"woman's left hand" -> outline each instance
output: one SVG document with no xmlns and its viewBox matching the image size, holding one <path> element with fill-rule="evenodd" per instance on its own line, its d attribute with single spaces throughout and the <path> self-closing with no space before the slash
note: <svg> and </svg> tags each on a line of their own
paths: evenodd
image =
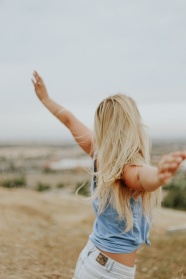
<svg viewBox="0 0 186 279">
<path fill-rule="evenodd" d="M 158 164 L 158 178 L 161 185 L 167 184 L 172 178 L 175 173 L 178 169 L 183 160 L 185 160 L 186 158 L 186 151 L 181 152 L 177 151 L 179 152 L 173 152 L 166 155 L 162 157 Z"/>
</svg>

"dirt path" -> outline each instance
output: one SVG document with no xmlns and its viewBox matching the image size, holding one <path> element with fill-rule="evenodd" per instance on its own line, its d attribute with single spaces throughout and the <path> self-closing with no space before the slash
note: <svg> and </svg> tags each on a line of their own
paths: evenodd
<svg viewBox="0 0 186 279">
<path fill-rule="evenodd" d="M 91 230 L 94 217 L 93 211 L 90 202 L 78 199 L 77 197 L 60 192 L 48 193 L 40 193 L 23 189 L 7 190 L 0 187 L 0 274 L 0 278 L 5 279 L 41 279 L 45 278 L 52 279 L 67 279 L 72 278 L 74 267 L 79 253 L 86 241 Z M 167 227 L 186 223 L 186 213 L 172 210 L 161 209 L 160 212 L 155 214 L 153 231 L 164 234 Z"/>
</svg>

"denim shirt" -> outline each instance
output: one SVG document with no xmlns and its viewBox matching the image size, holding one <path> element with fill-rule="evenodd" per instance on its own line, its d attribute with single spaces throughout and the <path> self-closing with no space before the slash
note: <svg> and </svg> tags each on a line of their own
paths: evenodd
<svg viewBox="0 0 186 279">
<path fill-rule="evenodd" d="M 152 245 L 148 239 L 150 227 L 142 211 L 142 201 L 140 196 L 137 200 L 131 198 L 130 203 L 133 214 L 134 223 L 132 228 L 129 232 L 124 232 L 126 225 L 125 219 L 119 219 L 119 215 L 112 205 L 108 205 L 102 213 L 98 215 L 98 199 L 93 200 L 93 206 L 96 216 L 96 218 L 93 226 L 93 230 L 89 237 L 89 238 L 94 244 L 97 248 L 107 252 L 114 253 L 119 253 L 124 254 L 130 253 L 137 249 L 144 242 L 148 245 Z M 94 177 L 92 177 L 91 188 L 91 192 L 95 190 L 96 185 Z"/>
</svg>

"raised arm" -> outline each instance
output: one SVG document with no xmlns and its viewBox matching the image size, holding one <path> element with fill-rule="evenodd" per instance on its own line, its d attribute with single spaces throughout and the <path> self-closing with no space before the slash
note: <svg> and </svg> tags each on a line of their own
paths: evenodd
<svg viewBox="0 0 186 279">
<path fill-rule="evenodd" d="M 182 161 L 186 159 L 186 151 L 182 151 L 184 152 L 173 152 L 163 156 L 159 162 L 157 167 L 147 166 L 128 166 L 124 168 L 123 177 L 123 179 L 128 187 L 132 189 L 151 192 L 154 191 L 161 186 L 165 185 L 166 184 L 170 181 L 182 162 Z"/>
<path fill-rule="evenodd" d="M 42 79 L 36 71 L 35 70 L 33 74 L 34 78 L 32 80 L 35 90 L 36 94 L 40 100 L 51 113 L 55 116 L 69 129 L 73 136 L 76 141 L 85 152 L 92 157 L 93 157 L 93 138 L 92 131 L 88 128 L 73 115 L 72 113 L 62 106 L 58 104 L 49 97 L 46 87 Z"/>
</svg>

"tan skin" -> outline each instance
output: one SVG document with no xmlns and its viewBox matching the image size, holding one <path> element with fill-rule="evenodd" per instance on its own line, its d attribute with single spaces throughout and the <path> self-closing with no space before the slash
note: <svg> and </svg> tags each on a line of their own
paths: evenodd
<svg viewBox="0 0 186 279">
<path fill-rule="evenodd" d="M 176 151 L 168 154 L 162 157 L 159 162 L 157 167 L 147 166 L 138 166 L 134 165 L 130 166 L 124 166 L 123 177 L 122 177 L 126 185 L 132 189 L 151 192 L 156 190 L 161 186 L 166 184 L 170 181 L 182 162 L 182 161 L 186 159 L 186 151 Z M 92 148 L 93 146 L 93 136 L 92 131 L 88 128 L 81 122 L 69 111 L 53 101 L 49 96 L 46 88 L 44 83 L 42 79 L 35 70 L 33 74 L 34 78 L 32 80 L 36 94 L 40 100 L 52 113 L 57 115 L 57 117 L 71 132 L 76 141 L 80 146 L 89 156 L 93 157 L 94 152 Z M 132 267 L 134 266 L 136 255 L 136 251 L 129 254 L 117 254 L 101 251 L 106 255 L 111 258 L 125 265 Z M 57 113 L 61 111 L 61 113 Z"/>
</svg>

